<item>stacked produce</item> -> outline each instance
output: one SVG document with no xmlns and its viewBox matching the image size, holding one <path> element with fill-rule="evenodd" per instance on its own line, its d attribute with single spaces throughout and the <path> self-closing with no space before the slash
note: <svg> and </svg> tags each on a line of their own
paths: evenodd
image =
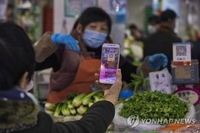
<svg viewBox="0 0 200 133">
<path fill-rule="evenodd" d="M 125 118 L 127 118 L 133 115 L 138 116 L 140 120 L 143 119 L 152 119 L 157 120 L 155 119 L 163 120 L 163 121 L 160 122 L 166 122 L 168 121 L 164 121 L 170 119 L 170 122 L 174 122 L 171 120 L 183 119 L 189 111 L 188 104 L 187 102 L 183 101 L 176 96 L 171 94 L 167 94 L 156 91 L 146 91 L 142 93 L 135 93 L 131 98 L 126 101 L 123 102 L 123 107 L 119 113 L 119 115 Z M 159 123 L 162 124 L 168 124 L 166 123 Z"/>
<path fill-rule="evenodd" d="M 93 92 L 88 94 L 84 93 L 80 94 L 79 95 L 74 93 L 75 94 L 70 94 L 66 99 L 66 100 L 56 104 L 47 103 L 45 104 L 45 108 L 46 112 L 54 116 L 81 116 L 87 112 L 88 108 L 94 104 L 94 103 L 99 101 L 104 100 L 104 98 L 103 91 L 99 90 Z"/>
<path fill-rule="evenodd" d="M 142 72 L 141 71 L 140 75 L 137 75 L 133 73 L 131 75 L 131 79 L 132 77 L 131 83 L 127 84 L 123 89 L 133 89 L 134 91 L 134 93 L 140 92 L 148 90 L 148 82 L 144 76 Z"/>
</svg>

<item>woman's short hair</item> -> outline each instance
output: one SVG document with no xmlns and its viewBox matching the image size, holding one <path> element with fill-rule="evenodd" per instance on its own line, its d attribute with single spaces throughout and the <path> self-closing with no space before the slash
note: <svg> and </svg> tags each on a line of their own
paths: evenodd
<svg viewBox="0 0 200 133">
<path fill-rule="evenodd" d="M 102 9 L 98 7 L 91 7 L 87 8 L 87 9 L 83 11 L 78 20 L 81 25 L 82 25 L 83 29 L 84 30 L 89 23 L 96 22 L 104 22 L 104 20 L 107 24 L 108 30 L 108 35 L 110 34 L 112 25 L 112 21 L 109 15 Z"/>
</svg>

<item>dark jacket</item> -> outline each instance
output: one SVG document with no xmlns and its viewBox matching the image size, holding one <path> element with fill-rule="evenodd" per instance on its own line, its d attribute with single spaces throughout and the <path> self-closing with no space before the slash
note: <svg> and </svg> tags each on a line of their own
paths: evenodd
<svg viewBox="0 0 200 133">
<path fill-rule="evenodd" d="M 103 101 L 95 104 L 89 110 L 80 121 L 76 121 L 63 123 L 54 123 L 52 119 L 48 114 L 41 112 L 38 115 L 38 122 L 36 126 L 34 127 L 23 131 L 17 132 L 15 133 L 105 133 L 107 128 L 112 121 L 113 117 L 114 119 L 114 114 L 115 110 L 113 105 L 109 102 Z"/>
<path fill-rule="evenodd" d="M 197 59 L 200 64 L 200 39 L 197 40 L 196 43 L 195 42 L 191 50 L 191 57 L 192 59 Z M 199 65 L 199 70 L 200 70 L 200 65 Z M 199 71 L 199 75 L 200 75 L 200 71 Z"/>
<path fill-rule="evenodd" d="M 171 29 L 167 27 L 161 26 L 161 27 L 157 32 L 153 34 L 148 37 L 147 38 L 144 42 L 144 57 L 147 56 L 159 53 L 161 53 L 165 54 L 168 58 L 169 62 L 167 67 L 170 72 L 171 70 L 171 61 L 173 60 L 172 49 L 173 43 L 178 42 L 182 42 L 182 41 Z"/>
<path fill-rule="evenodd" d="M 35 101 L 36 100 L 33 95 L 29 94 L 18 87 L 13 88 L 6 91 L 1 91 L 0 94 L 0 132 L 3 133 L 105 133 L 105 132 L 112 121 L 114 117 L 115 111 L 114 105 L 108 101 L 100 101 L 95 103 L 91 106 L 86 114 L 78 121 L 69 122 L 61 123 L 54 123 L 54 122 L 51 116 L 43 112 L 38 112 L 38 107 Z"/>
</svg>

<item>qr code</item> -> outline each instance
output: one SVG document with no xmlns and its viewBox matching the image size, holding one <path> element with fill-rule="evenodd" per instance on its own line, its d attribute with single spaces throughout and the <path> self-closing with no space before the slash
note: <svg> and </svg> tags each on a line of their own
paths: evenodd
<svg viewBox="0 0 200 133">
<path fill-rule="evenodd" d="M 115 54 L 108 54 L 108 59 L 113 60 L 115 59 Z"/>
<path fill-rule="evenodd" d="M 176 56 L 187 56 L 187 46 L 176 46 Z"/>
</svg>

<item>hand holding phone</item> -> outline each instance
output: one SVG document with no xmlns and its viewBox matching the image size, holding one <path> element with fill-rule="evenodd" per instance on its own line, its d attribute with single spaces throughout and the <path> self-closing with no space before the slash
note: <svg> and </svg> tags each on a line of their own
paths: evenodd
<svg viewBox="0 0 200 133">
<path fill-rule="evenodd" d="M 102 47 L 101 62 L 100 70 L 99 81 L 102 84 L 114 84 L 116 80 L 116 73 L 118 69 L 119 65 L 120 51 L 120 45 L 118 44 L 108 43 L 104 43 Z"/>
<path fill-rule="evenodd" d="M 119 68 L 116 73 L 116 80 L 114 84 L 113 85 L 105 84 L 99 84 L 99 80 L 96 80 L 96 84 L 98 84 L 100 88 L 100 89 L 104 90 L 104 100 L 111 102 L 113 105 L 117 105 L 116 104 L 118 100 L 120 91 L 121 91 L 122 85 L 122 78 L 121 71 Z M 99 74 L 97 73 L 95 73 L 95 76 L 99 77 Z"/>
</svg>

